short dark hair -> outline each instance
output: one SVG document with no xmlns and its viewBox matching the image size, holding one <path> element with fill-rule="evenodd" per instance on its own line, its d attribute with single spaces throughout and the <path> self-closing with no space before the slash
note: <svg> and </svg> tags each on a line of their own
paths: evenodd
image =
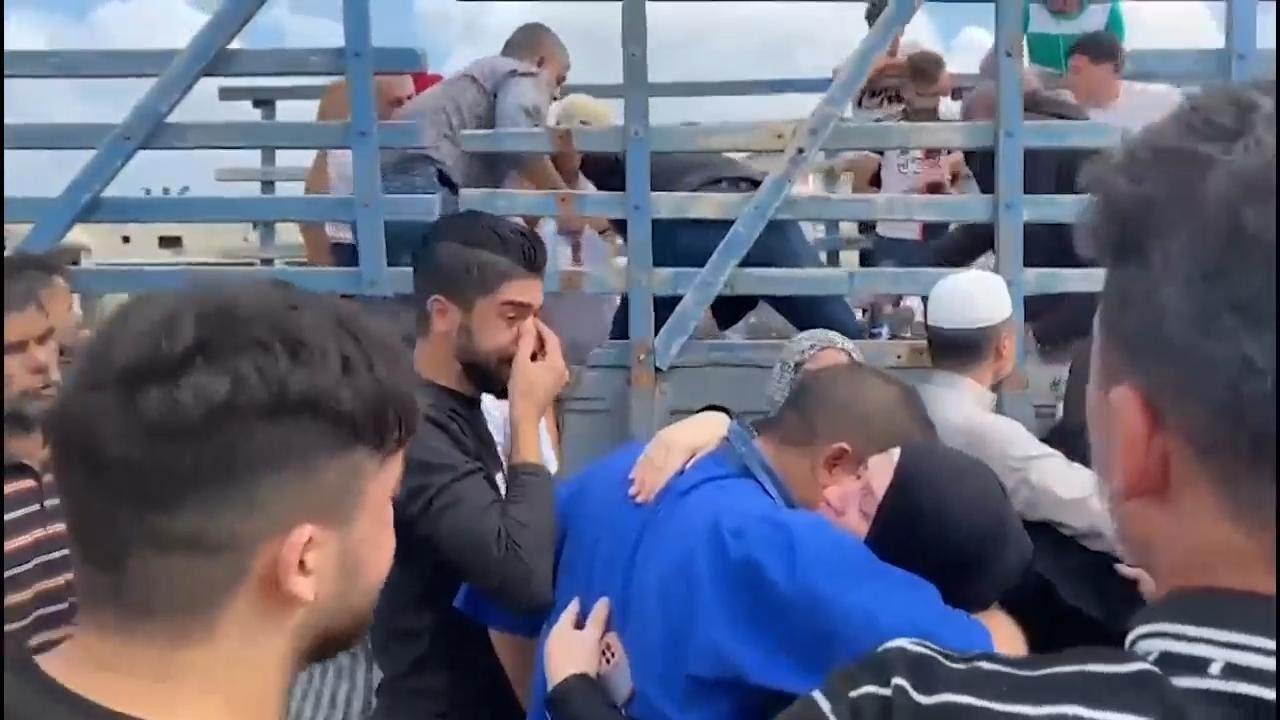
<svg viewBox="0 0 1280 720">
<path fill-rule="evenodd" d="M 569 52 L 560 37 L 548 26 L 539 22 L 530 22 L 518 26 L 504 43 L 501 50 L 501 55 L 510 58 L 527 61 L 532 61 L 549 53 L 557 53 L 567 57 Z"/>
<path fill-rule="evenodd" d="M 522 224 L 480 211 L 469 210 L 440 217 L 429 230 L 413 261 L 415 299 L 418 307 L 420 332 L 428 330 L 427 300 L 438 295 L 469 311 L 477 300 L 491 294 L 503 285 L 517 279 L 542 277 L 547 263 L 546 245 L 538 233 Z"/>
<path fill-rule="evenodd" d="M 4 303 L 4 314 L 18 313 L 40 303 L 40 294 L 46 290 L 56 278 L 67 278 L 66 263 L 62 251 L 51 253 L 26 253 L 20 252 L 5 256 L 3 263 Z"/>
<path fill-rule="evenodd" d="M 946 71 L 946 63 L 943 57 L 936 52 L 929 50 L 919 50 L 908 55 L 905 61 L 907 79 L 914 86 L 933 86 L 939 82 Z"/>
<path fill-rule="evenodd" d="M 1124 50 L 1120 40 L 1115 34 L 1105 30 L 1098 30 L 1085 33 L 1078 37 L 1068 50 L 1066 57 L 1083 56 L 1093 65 L 1109 64 L 1113 65 L 1117 72 L 1122 72 L 1124 65 Z"/>
<path fill-rule="evenodd" d="M 350 521 L 370 468 L 403 448 L 416 428 L 415 377 L 404 347 L 369 324 L 357 306 L 340 298 L 313 294 L 281 283 L 251 282 L 135 296 L 111 316 L 85 347 L 79 368 L 55 402 L 46 424 L 54 471 L 62 493 L 77 570 L 76 583 L 82 610 L 125 626 L 172 622 L 185 626 L 219 612 L 240 584 L 260 543 L 302 521 L 338 526 Z"/>
<path fill-rule="evenodd" d="M 798 447 L 847 441 L 864 458 L 917 441 L 937 440 L 936 430 L 919 395 L 913 387 L 884 371 L 862 363 L 849 363 L 804 372 L 783 404 L 773 416 L 757 421 L 755 426 L 758 432 L 784 445 Z"/>
<path fill-rule="evenodd" d="M 927 326 L 926 340 L 930 355 L 931 366 L 936 369 L 958 372 L 971 370 L 991 358 L 1006 325 L 1002 323 L 991 327 L 972 329 L 946 329 Z"/>
<path fill-rule="evenodd" d="M 1094 375 L 1101 383 L 1133 382 L 1171 430 L 1189 444 L 1218 483 L 1223 499 L 1242 518 L 1274 529 L 1276 478 L 1276 84 L 1271 80 L 1248 85 L 1204 89 L 1111 154 L 1099 157 L 1085 167 L 1081 182 L 1094 199 L 1077 230 L 1077 242 L 1107 269 L 1098 318 L 1101 342 Z"/>
</svg>

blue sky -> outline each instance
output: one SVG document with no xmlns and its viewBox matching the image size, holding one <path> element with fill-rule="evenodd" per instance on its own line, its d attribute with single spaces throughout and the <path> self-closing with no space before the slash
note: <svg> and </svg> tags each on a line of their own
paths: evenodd
<svg viewBox="0 0 1280 720">
<path fill-rule="evenodd" d="M 826 76 L 865 33 L 862 3 L 681 3 L 654 3 L 650 7 L 650 76 L 657 80 Z M 448 72 L 477 57 L 492 53 L 516 24 L 534 19 L 547 22 L 564 36 L 575 60 L 571 81 L 616 82 L 621 74 L 619 3 L 459 2 L 455 0 L 373 0 L 375 43 L 388 46 L 411 46 L 425 49 L 434 69 Z M 5 0 L 4 39 L 5 49 L 175 47 L 192 35 L 218 0 Z M 5 122 L 102 122 L 120 119 L 146 87 L 145 81 L 5 81 Z M 1223 3 L 1179 2 L 1125 2 L 1130 47 L 1221 47 Z M 273 0 L 237 41 L 243 47 L 329 47 L 341 45 L 340 0 Z M 214 167 L 255 164 L 255 153 L 215 152 L 148 152 L 133 161 L 110 192 L 136 195 L 144 185 L 189 185 L 200 194 L 251 192 L 251 187 L 221 185 L 212 180 Z M 907 36 L 944 52 L 954 70 L 972 70 L 991 42 L 992 4 L 928 4 L 908 28 Z M 772 119 L 805 116 L 814 102 L 811 96 L 653 101 L 654 122 Z M 57 193 L 82 161 L 86 153 L 5 152 L 5 195 L 45 195 Z M 255 119 L 249 108 L 217 101 L 216 87 L 237 80 L 203 80 L 174 114 L 174 120 Z M 1260 45 L 1275 46 L 1275 3 L 1267 2 L 1259 23 Z M 281 105 L 282 119 L 308 119 L 315 109 L 304 102 Z M 303 164 L 308 156 L 285 153 L 281 164 Z"/>
</svg>

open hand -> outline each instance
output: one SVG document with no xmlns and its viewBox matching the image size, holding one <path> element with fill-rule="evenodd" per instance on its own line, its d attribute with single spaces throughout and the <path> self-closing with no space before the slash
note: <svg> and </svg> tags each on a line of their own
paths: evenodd
<svg viewBox="0 0 1280 720">
<path fill-rule="evenodd" d="M 544 664 L 548 690 L 573 675 L 584 674 L 594 677 L 599 673 L 601 661 L 601 643 L 606 631 L 609 612 L 609 600 L 603 597 L 596 601 L 581 628 L 578 628 L 580 601 L 575 597 L 569 603 L 549 631 L 544 648 Z"/>
<path fill-rule="evenodd" d="M 632 483 L 629 494 L 637 503 L 649 503 L 673 477 L 718 447 L 727 435 L 731 419 L 721 412 L 707 411 L 690 416 L 660 430 L 647 445 L 633 467 L 630 476 Z"/>
</svg>

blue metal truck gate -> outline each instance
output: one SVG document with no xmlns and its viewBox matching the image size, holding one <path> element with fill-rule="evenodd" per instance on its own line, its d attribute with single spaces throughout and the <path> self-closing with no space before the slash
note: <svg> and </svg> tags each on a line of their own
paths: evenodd
<svg viewBox="0 0 1280 720">
<path fill-rule="evenodd" d="M 704 343 L 681 355 L 697 320 L 717 294 L 842 294 L 870 292 L 924 294 L 947 269 L 736 269 L 769 218 L 834 221 L 881 219 L 996 223 L 998 269 L 1011 285 L 1019 325 L 1025 295 L 1098 290 L 1103 279 L 1099 270 L 1024 269 L 1022 258 L 1023 222 L 1072 223 L 1087 201 L 1079 195 L 1023 197 L 1022 165 L 1024 148 L 1107 148 L 1121 141 L 1120 131 L 1093 122 L 1023 122 L 1020 83 L 1023 0 L 996 0 L 998 111 L 995 123 L 858 124 L 839 116 L 895 33 L 907 24 L 923 0 L 896 0 L 831 79 L 786 79 L 653 83 L 648 82 L 646 0 L 598 0 L 622 3 L 623 84 L 578 86 L 575 90 L 624 100 L 624 124 L 617 128 L 570 131 L 574 146 L 583 151 L 626 151 L 626 193 L 463 190 L 459 205 L 506 215 L 555 215 L 569 205 L 583 215 L 628 219 L 626 278 L 598 275 L 573 279 L 573 287 L 585 292 L 627 292 L 630 297 L 628 424 L 632 435 L 647 435 L 664 416 L 662 373 L 686 357 L 699 364 L 733 363 L 734 343 Z M 277 222 L 342 220 L 356 225 L 361 266 L 353 269 L 281 267 L 249 268 L 109 266 L 76 269 L 73 283 L 85 295 L 146 290 L 213 278 L 277 277 L 317 291 L 384 295 L 410 292 L 409 271 L 386 267 L 382 220 L 436 216 L 440 199 L 429 195 L 382 195 L 378 169 L 379 149 L 414 147 L 414 131 L 408 123 L 375 121 L 372 74 L 425 70 L 426 60 L 415 50 L 372 47 L 368 0 L 344 1 L 345 48 L 302 50 L 225 49 L 266 0 L 225 0 L 185 48 L 178 51 L 5 51 L 5 78 L 157 78 L 121 123 L 5 123 L 5 149 L 38 150 L 97 149 L 58 198 L 4 197 L 5 223 L 35 223 L 20 248 L 37 251 L 54 245 L 77 222 L 251 222 L 258 226 L 260 243 L 269 250 Z M 997 186 L 994 196 L 790 195 L 793 182 L 819 152 L 934 147 L 997 149 Z M 144 149 L 257 149 L 262 155 L 260 168 L 228 169 L 218 179 L 259 182 L 259 197 L 103 197 L 102 193 L 136 151 Z M 261 122 L 170 123 L 165 118 L 201 76 L 245 77 L 345 75 L 351 90 L 352 118 L 346 123 L 275 122 L 275 102 L 318 99 L 321 86 L 222 87 L 222 100 L 254 102 Z M 1184 84 L 1246 80 L 1265 67 L 1274 68 L 1274 51 L 1257 49 L 1257 0 L 1227 0 L 1226 48 L 1215 50 L 1150 50 L 1131 53 L 1127 75 Z M 782 151 L 785 159 L 754 195 L 649 192 L 649 154 L 686 151 Z M 648 121 L 650 97 L 742 95 L 785 92 L 822 93 L 813 113 L 805 121 L 654 126 Z M 649 220 L 674 217 L 734 219 L 725 240 L 703 269 L 654 269 Z M 298 170 L 274 167 L 276 149 L 352 148 L 355 178 L 352 197 L 275 196 L 275 183 L 300 180 Z M 563 140 L 562 131 L 511 130 L 466 132 L 463 145 L 472 152 L 550 152 Z M 655 337 L 652 307 L 653 296 L 681 295 L 677 312 Z M 1020 398 L 1012 396 L 1008 408 L 1017 416 Z M 549 277 L 548 290 L 558 289 L 562 277 Z"/>
</svg>

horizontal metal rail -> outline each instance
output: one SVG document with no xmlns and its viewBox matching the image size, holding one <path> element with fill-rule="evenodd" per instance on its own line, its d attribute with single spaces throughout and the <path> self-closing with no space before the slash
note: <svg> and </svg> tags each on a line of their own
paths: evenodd
<svg viewBox="0 0 1280 720">
<path fill-rule="evenodd" d="M 215 180 L 219 182 L 268 182 L 272 183 L 293 182 L 304 182 L 311 168 L 302 166 L 273 166 L 244 166 L 217 168 L 214 174 Z"/>
<path fill-rule="evenodd" d="M 77 221 L 83 223 L 202 223 L 355 221 L 356 204 L 351 196 L 313 196 L 299 197 L 277 196 L 215 197 L 186 196 L 182 197 L 118 197 L 104 196 L 90 202 Z M 386 219 L 420 220 L 437 216 L 440 210 L 440 199 L 434 195 L 390 195 L 385 198 Z M 4 199 L 4 223 L 36 223 L 57 202 L 56 198 L 9 196 Z"/>
<path fill-rule="evenodd" d="M 1125 75 L 1128 79 L 1188 86 L 1218 81 L 1227 76 L 1230 60 L 1220 48 L 1188 50 L 1154 49 L 1136 49 L 1127 54 Z M 708 81 L 676 81 L 654 82 L 650 84 L 650 98 L 722 97 L 793 94 L 821 94 L 830 86 L 831 77 L 798 77 Z M 314 101 L 320 98 L 327 86 L 319 84 L 295 84 L 291 85 L 225 85 L 218 88 L 219 98 L 225 101 Z M 625 90 L 621 83 L 571 84 L 565 87 L 565 93 L 583 93 L 602 98 L 621 98 Z M 972 73 L 956 73 L 952 83 L 961 88 L 971 87 L 978 82 L 979 76 Z M 1259 64 L 1275 63 L 1275 49 L 1259 49 L 1255 57 Z"/>
<path fill-rule="evenodd" d="M 6 50 L 3 54 L 3 74 L 4 78 L 83 79 L 137 78 L 159 76 L 173 61 L 181 50 Z M 309 49 L 223 49 L 203 75 L 207 77 L 336 76 L 344 74 L 345 62 L 343 48 L 313 48 Z M 411 48 L 373 48 L 372 61 L 377 71 L 390 73 L 423 71 L 427 68 L 427 57 L 422 51 Z"/>
<path fill-rule="evenodd" d="M 867 123 L 840 121 L 820 148 L 825 151 L 947 148 L 959 150 L 991 148 L 995 139 L 994 122 Z M 651 128 L 652 152 L 725 152 L 744 151 L 775 152 L 784 150 L 800 121 L 775 121 L 771 122 L 731 122 L 694 125 L 658 125 Z M 488 153 L 523 152 L 552 152 L 564 146 L 565 138 L 571 138 L 575 148 L 584 152 L 618 152 L 622 146 L 622 128 L 582 129 L 463 131 L 463 148 L 471 152 Z M 1104 123 L 1066 120 L 1026 122 L 1029 148 L 1109 148 L 1118 144 L 1124 135 L 1120 129 Z"/>
<path fill-rule="evenodd" d="M 815 193 L 789 196 L 772 217 L 776 219 L 805 220 L 914 220 L 924 222 L 991 223 L 994 218 L 994 202 L 990 195 L 928 195 L 882 194 L 856 195 Z M 460 207 L 507 216 L 551 216 L 570 208 L 584 216 L 611 218 L 626 217 L 625 194 L 613 192 L 573 192 L 463 189 L 459 199 Z M 693 218 L 732 220 L 738 217 L 751 198 L 749 193 L 654 192 L 651 197 L 653 219 Z M 1088 205 L 1087 195 L 1028 195 L 1025 200 L 1025 223 L 1073 224 Z"/>
<path fill-rule="evenodd" d="M 251 149 L 269 148 L 280 149 L 345 149 L 350 147 L 350 124 L 344 122 L 233 121 L 229 122 L 177 122 L 161 123 L 143 145 L 143 149 L 160 150 Z M 85 150 L 97 148 L 116 126 L 110 123 L 5 123 L 4 128 L 4 150 Z M 383 148 L 407 148 L 420 146 L 421 138 L 413 123 L 407 122 L 378 123 Z"/>
<path fill-rule="evenodd" d="M 72 283 L 77 291 L 93 294 L 127 293 L 138 289 L 177 288 L 193 283 L 223 282 L 269 278 L 282 279 L 319 292 L 360 293 L 362 286 L 357 268 L 253 267 L 221 261 L 214 264 L 180 266 L 155 263 L 115 263 L 72 269 Z M 871 293 L 924 294 L 941 278 L 957 270 L 932 268 L 793 269 L 753 268 L 733 270 L 721 294 L 763 296 L 788 295 L 859 295 Z M 1102 269 L 1024 269 L 1023 280 L 1027 295 L 1100 291 L 1105 274 Z M 591 294 L 615 294 L 627 291 L 623 273 L 574 271 L 549 274 L 545 282 L 547 292 L 570 291 Z M 658 268 L 651 273 L 654 296 L 682 296 L 692 288 L 699 271 L 695 268 Z M 396 294 L 412 293 L 412 272 L 405 268 L 388 268 L 387 283 Z"/>
</svg>

